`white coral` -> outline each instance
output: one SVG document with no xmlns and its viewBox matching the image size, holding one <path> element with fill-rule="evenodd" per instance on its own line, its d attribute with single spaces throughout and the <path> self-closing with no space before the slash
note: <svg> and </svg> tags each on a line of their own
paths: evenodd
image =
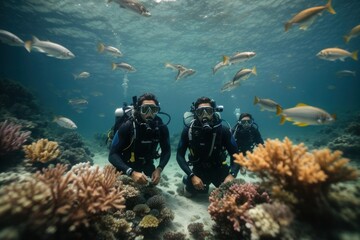
<svg viewBox="0 0 360 240">
<path fill-rule="evenodd" d="M 252 220 L 253 224 L 249 223 L 247 223 L 247 227 L 250 228 L 251 232 L 251 240 L 257 240 L 261 238 L 262 237 L 275 237 L 279 234 L 280 230 L 280 227 L 278 223 L 263 209 L 261 205 L 259 205 L 247 211 L 247 213 L 248 217 Z"/>
</svg>

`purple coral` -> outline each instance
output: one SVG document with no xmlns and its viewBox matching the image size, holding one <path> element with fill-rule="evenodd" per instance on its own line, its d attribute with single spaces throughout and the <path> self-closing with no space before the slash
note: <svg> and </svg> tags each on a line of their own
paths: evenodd
<svg viewBox="0 0 360 240">
<path fill-rule="evenodd" d="M 26 132 L 21 131 L 22 126 L 9 122 L 6 119 L 5 121 L 0 123 L 0 155 L 4 155 L 9 152 L 20 149 L 22 145 L 26 142 L 27 138 L 30 136 L 31 132 L 29 131 L 24 131 Z"/>
</svg>

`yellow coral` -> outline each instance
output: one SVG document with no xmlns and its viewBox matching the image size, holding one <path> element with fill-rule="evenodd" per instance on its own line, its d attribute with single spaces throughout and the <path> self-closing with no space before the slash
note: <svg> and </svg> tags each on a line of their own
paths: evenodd
<svg viewBox="0 0 360 240">
<path fill-rule="evenodd" d="M 145 215 L 141 221 L 140 220 L 139 226 L 143 228 L 154 228 L 158 227 L 159 223 L 159 221 L 155 216 L 151 215 Z"/>
<path fill-rule="evenodd" d="M 32 143 L 33 144 L 23 146 L 23 151 L 24 149 L 26 159 L 31 163 L 40 162 L 45 163 L 54 159 L 58 157 L 60 153 L 60 151 L 58 148 L 58 143 L 53 141 L 49 141 L 48 139 L 41 139 L 36 142 Z"/>
</svg>

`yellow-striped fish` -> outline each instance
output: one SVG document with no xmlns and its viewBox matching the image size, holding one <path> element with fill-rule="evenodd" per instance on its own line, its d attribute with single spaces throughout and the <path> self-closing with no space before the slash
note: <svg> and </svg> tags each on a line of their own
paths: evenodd
<svg viewBox="0 0 360 240">
<path fill-rule="evenodd" d="M 360 35 L 360 24 L 358 25 L 353 28 L 352 29 L 349 34 L 345 35 L 344 38 L 345 43 L 348 43 L 351 39 L 356 37 Z"/>
</svg>

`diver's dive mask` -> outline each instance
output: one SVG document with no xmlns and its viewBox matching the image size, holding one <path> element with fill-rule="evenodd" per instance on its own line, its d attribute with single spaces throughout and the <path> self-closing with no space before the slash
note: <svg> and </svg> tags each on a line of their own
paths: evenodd
<svg viewBox="0 0 360 240">
<path fill-rule="evenodd" d="M 248 128 L 252 126 L 253 122 L 253 120 L 251 119 L 247 119 L 249 120 L 241 120 L 239 121 L 241 125 L 245 128 Z"/>
<path fill-rule="evenodd" d="M 209 121 L 211 121 L 213 117 L 214 112 L 214 108 L 210 107 L 200 107 L 195 110 L 195 113 L 198 118 L 200 121 L 204 130 L 211 130 L 212 128 L 210 125 Z"/>
<path fill-rule="evenodd" d="M 140 113 L 145 115 L 148 114 L 152 114 L 154 115 L 158 113 L 160 108 L 156 105 L 152 104 L 145 104 L 140 106 Z"/>
</svg>

